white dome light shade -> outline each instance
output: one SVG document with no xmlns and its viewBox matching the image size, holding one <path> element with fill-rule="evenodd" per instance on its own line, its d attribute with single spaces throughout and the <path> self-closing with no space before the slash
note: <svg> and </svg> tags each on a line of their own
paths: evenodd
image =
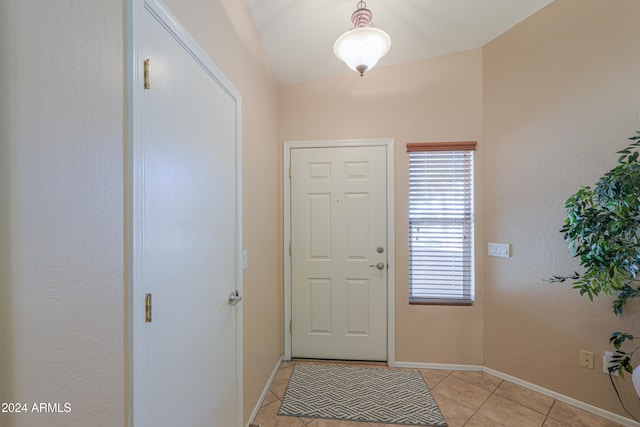
<svg viewBox="0 0 640 427">
<path fill-rule="evenodd" d="M 334 45 L 334 54 L 350 68 L 359 72 L 361 76 L 368 70 L 374 67 L 377 63 L 390 49 L 391 41 L 387 33 L 382 30 L 372 27 L 362 27 L 349 30 L 340 36 L 336 41 Z"/>
</svg>

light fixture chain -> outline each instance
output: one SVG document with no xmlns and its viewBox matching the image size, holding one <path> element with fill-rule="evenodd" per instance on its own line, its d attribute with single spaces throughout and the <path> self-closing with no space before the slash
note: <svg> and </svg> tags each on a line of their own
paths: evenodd
<svg viewBox="0 0 640 427">
<path fill-rule="evenodd" d="M 357 9 L 353 13 L 351 18 L 353 25 L 354 23 L 354 28 L 361 28 L 367 26 L 373 26 L 372 19 L 372 12 L 366 8 L 366 3 L 362 0 L 357 4 Z"/>
</svg>

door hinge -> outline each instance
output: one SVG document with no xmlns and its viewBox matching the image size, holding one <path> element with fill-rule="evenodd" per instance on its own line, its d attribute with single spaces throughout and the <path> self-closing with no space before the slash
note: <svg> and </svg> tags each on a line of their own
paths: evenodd
<svg viewBox="0 0 640 427">
<path fill-rule="evenodd" d="M 289 242 L 289 256 L 292 256 L 292 244 L 293 243 Z"/>
<path fill-rule="evenodd" d="M 292 320 L 290 320 L 289 326 L 290 334 L 292 334 Z"/>
<path fill-rule="evenodd" d="M 150 59 L 145 59 L 144 62 L 144 88 L 146 89 L 150 89 Z"/>
<path fill-rule="evenodd" d="M 290 164 L 288 171 L 289 179 L 291 179 L 292 175 L 292 167 Z"/>
<path fill-rule="evenodd" d="M 145 322 L 147 323 L 151 323 L 152 321 L 152 294 L 148 292 L 145 296 Z"/>
</svg>

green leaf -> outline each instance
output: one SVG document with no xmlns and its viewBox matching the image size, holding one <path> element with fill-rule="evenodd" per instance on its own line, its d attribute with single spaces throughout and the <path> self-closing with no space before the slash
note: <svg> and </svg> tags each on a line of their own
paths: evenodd
<svg viewBox="0 0 640 427">
<path fill-rule="evenodd" d="M 616 350 L 616 354 L 622 355 L 626 355 L 626 352 L 619 351 L 622 345 L 626 340 L 632 341 L 635 339 L 634 335 L 628 333 L 620 332 L 614 332 L 609 339 L 610 344 L 613 344 Z M 617 356 L 612 356 L 615 357 Z"/>
<path fill-rule="evenodd" d="M 581 275 L 554 276 L 548 280 L 554 284 L 573 280 L 574 288 L 591 300 L 602 293 L 615 296 L 612 308 L 616 315 L 621 315 L 628 300 L 637 296 L 640 292 L 638 285 L 629 285 L 636 281 L 637 274 L 640 269 L 640 162 L 640 130 L 635 135 L 629 138 L 633 142 L 619 152 L 619 164 L 600 178 L 594 187 L 583 186 L 565 201 L 566 218 L 560 230 L 572 255 L 577 258 L 584 271 Z"/>
</svg>

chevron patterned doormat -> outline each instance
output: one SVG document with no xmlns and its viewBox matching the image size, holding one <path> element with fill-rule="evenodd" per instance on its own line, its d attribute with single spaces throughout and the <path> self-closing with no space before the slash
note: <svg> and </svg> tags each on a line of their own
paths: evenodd
<svg viewBox="0 0 640 427">
<path fill-rule="evenodd" d="M 304 364 L 296 364 L 285 392 L 278 415 L 366 422 L 395 424 L 415 426 L 433 426 L 446 427 L 447 423 L 419 371 Z"/>
</svg>

